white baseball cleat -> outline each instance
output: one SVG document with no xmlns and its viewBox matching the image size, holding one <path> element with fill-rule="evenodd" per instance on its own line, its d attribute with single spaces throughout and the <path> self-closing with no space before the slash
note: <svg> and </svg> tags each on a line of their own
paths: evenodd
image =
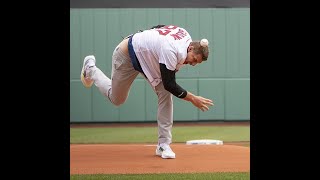
<svg viewBox="0 0 320 180">
<path fill-rule="evenodd" d="M 88 55 L 90 56 L 86 56 L 84 59 L 80 77 L 81 77 L 81 80 L 84 86 L 88 88 L 92 86 L 93 82 L 94 81 L 90 78 L 91 76 L 91 67 L 95 66 L 96 61 L 94 56 L 92 55 Z"/>
<path fill-rule="evenodd" d="M 175 154 L 172 150 L 168 144 L 163 143 L 159 145 L 157 145 L 156 151 L 156 155 L 160 156 L 164 159 L 169 159 L 167 158 L 173 159 L 175 158 Z"/>
</svg>

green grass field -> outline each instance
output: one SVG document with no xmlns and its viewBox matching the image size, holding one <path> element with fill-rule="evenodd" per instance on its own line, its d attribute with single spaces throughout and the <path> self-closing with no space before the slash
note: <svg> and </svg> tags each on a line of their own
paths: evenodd
<svg viewBox="0 0 320 180">
<path fill-rule="evenodd" d="M 70 128 L 70 144 L 78 144 L 113 143 L 157 143 L 157 136 L 158 136 L 156 127 L 114 127 L 110 128 Z M 250 141 L 250 127 L 242 126 L 194 126 L 190 127 L 174 127 L 172 131 L 173 143 L 184 143 L 189 140 L 198 139 L 212 139 L 221 140 L 225 142 L 236 141 Z"/>
<path fill-rule="evenodd" d="M 200 180 L 207 180 L 211 179 L 216 180 L 249 180 L 250 178 L 250 174 L 249 172 L 247 173 L 197 173 L 183 174 L 179 173 L 173 174 L 130 174 L 126 175 L 122 174 L 116 175 L 117 174 L 107 175 L 100 174 L 94 175 L 71 175 L 71 180 L 98 180 L 102 179 L 119 180 L 150 180 L 148 179 L 155 180 L 153 179 L 162 180 L 195 180 L 193 179 Z"/>
<path fill-rule="evenodd" d="M 115 143 L 119 144 L 130 143 L 157 143 L 157 127 L 111 127 L 107 128 L 103 127 L 99 128 L 70 128 L 70 144 L 102 144 Z M 190 126 L 182 127 L 173 127 L 172 133 L 173 137 L 173 143 L 184 143 L 188 140 L 201 139 L 216 139 L 225 142 L 250 141 L 250 127 L 244 126 Z M 220 173 L 201 173 L 179 174 L 105 174 L 83 175 L 70 175 L 70 180 L 87 180 L 110 179 L 116 180 L 123 179 L 133 180 L 140 179 L 144 180 L 147 179 L 158 179 L 162 180 L 169 179 L 197 179 L 234 180 L 250 180 L 250 173 L 236 172 L 232 173 L 228 172 L 222 172 Z"/>
</svg>

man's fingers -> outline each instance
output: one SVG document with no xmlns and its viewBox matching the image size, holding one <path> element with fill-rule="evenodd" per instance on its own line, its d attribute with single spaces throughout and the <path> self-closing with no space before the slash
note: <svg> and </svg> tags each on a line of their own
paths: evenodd
<svg viewBox="0 0 320 180">
<path fill-rule="evenodd" d="M 200 97 L 201 101 L 201 106 L 200 103 L 198 108 L 202 111 L 204 112 L 205 111 L 209 110 L 209 107 L 207 106 L 213 106 L 214 105 L 212 100 L 210 99 L 205 98 L 200 96 L 197 97 Z"/>
<path fill-rule="evenodd" d="M 210 99 L 206 99 L 208 98 L 201 97 L 203 101 L 204 100 L 207 102 L 214 102 Z"/>
<path fill-rule="evenodd" d="M 199 108 L 199 109 L 204 112 L 205 111 L 209 110 L 209 108 L 205 105 L 204 105 Z"/>
<path fill-rule="evenodd" d="M 211 102 L 205 102 L 202 104 L 213 106 L 213 103 Z"/>
</svg>

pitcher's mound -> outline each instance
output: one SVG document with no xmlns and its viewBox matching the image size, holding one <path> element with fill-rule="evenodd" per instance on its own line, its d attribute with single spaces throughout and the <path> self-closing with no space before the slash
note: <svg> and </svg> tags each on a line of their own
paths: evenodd
<svg viewBox="0 0 320 180">
<path fill-rule="evenodd" d="M 75 145 L 70 145 L 70 174 L 135 174 L 158 173 L 190 173 L 213 172 L 250 172 L 250 148 L 236 145 L 206 145 L 192 146 L 184 144 L 172 144 L 170 145 L 172 149 L 176 154 L 176 159 L 163 159 L 155 154 L 156 145 L 132 144 L 79 144 Z"/>
</svg>

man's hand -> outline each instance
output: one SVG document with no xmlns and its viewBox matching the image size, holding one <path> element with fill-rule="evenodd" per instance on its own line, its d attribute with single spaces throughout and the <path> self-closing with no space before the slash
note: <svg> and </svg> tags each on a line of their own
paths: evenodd
<svg viewBox="0 0 320 180">
<path fill-rule="evenodd" d="M 188 92 L 186 97 L 183 99 L 189 101 L 195 106 L 204 112 L 205 111 L 209 110 L 209 107 L 207 106 L 212 106 L 214 105 L 212 100 L 210 99 L 205 98 L 201 96 L 196 96 L 189 92 Z"/>
<path fill-rule="evenodd" d="M 199 96 L 195 96 L 193 100 L 194 101 L 190 101 L 194 104 L 193 105 L 197 107 L 204 112 L 205 111 L 209 110 L 209 107 L 207 106 L 213 106 L 213 101 L 209 99 Z"/>
</svg>

